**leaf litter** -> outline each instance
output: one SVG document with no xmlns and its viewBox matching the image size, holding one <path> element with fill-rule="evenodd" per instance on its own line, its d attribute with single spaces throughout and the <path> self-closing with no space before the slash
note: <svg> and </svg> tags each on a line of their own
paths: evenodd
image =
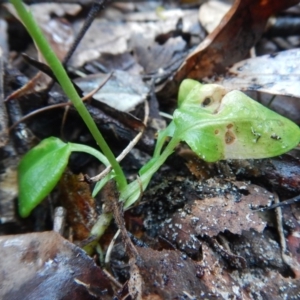
<svg viewBox="0 0 300 300">
<path fill-rule="evenodd" d="M 128 224 L 131 232 L 146 242 L 150 247 L 141 248 L 136 246 L 138 256 L 124 262 L 129 267 L 130 281 L 120 290 L 84 252 L 55 233 L 46 233 L 1 237 L 2 249 L 9 249 L 1 262 L 2 270 L 17 267 L 18 273 L 13 269 L 5 274 L 6 288 L 2 294 L 10 299 L 20 297 L 16 288 L 9 289 L 18 277 L 17 287 L 27 286 L 25 294 L 38 299 L 50 288 L 54 297 L 69 299 L 110 299 L 119 293 L 126 297 L 130 294 L 140 299 L 233 299 L 255 299 L 268 297 L 274 299 L 298 299 L 300 287 L 291 268 L 282 259 L 279 240 L 276 233 L 276 225 L 272 219 L 272 213 L 260 213 L 252 211 L 254 207 L 269 206 L 274 195 L 262 187 L 244 180 L 236 181 L 235 176 L 245 170 L 244 166 L 239 166 L 227 176 L 222 172 L 230 167 L 220 168 L 220 164 L 210 164 L 205 180 L 200 184 L 188 174 L 181 161 L 182 170 L 170 170 L 180 172 L 175 180 L 169 177 L 153 190 L 147 191 L 137 212 L 144 206 L 149 210 L 134 214 Z M 211 46 L 202 50 L 200 46 L 183 63 L 195 66 L 195 58 L 199 63 L 195 73 L 182 67 L 177 71 L 178 66 L 193 46 L 198 45 L 201 34 L 197 21 L 198 9 L 184 10 L 178 9 L 157 13 L 133 12 L 121 14 L 124 23 L 115 22 L 120 16 L 116 9 L 105 11 L 103 20 L 96 20 L 72 60 L 72 70 L 80 67 L 99 72 L 99 68 L 108 67 L 100 58 L 106 57 L 115 58 L 125 53 L 119 64 L 124 64 L 130 54 L 134 65 L 130 73 L 138 76 L 137 83 L 147 75 L 175 72 L 175 81 L 194 75 L 200 80 L 208 76 L 216 77 L 225 73 L 225 81 L 228 66 L 246 57 L 251 47 L 261 35 L 267 18 L 260 18 L 277 12 L 299 1 L 267 3 L 266 10 L 256 14 L 255 22 L 241 26 L 245 35 L 234 36 L 231 29 L 247 19 L 242 17 L 244 2 L 236 1 L 232 10 L 238 8 L 233 14 L 228 14 L 210 38 Z M 298 248 L 298 221 L 297 212 L 284 210 L 283 221 L 288 241 L 287 246 L 295 260 L 299 261 Z M 245 63 L 253 64 L 246 74 L 236 74 L 240 67 L 234 66 L 230 74 L 236 73 L 230 83 L 236 88 L 241 76 L 245 89 L 259 89 L 261 80 L 266 77 L 249 73 L 266 62 L 256 58 L 252 58 Z M 189 44 L 181 37 L 170 37 L 164 45 L 153 41 L 156 36 L 174 31 L 179 17 L 183 20 L 182 33 L 199 34 L 198 38 Z M 286 72 L 283 83 L 290 83 L 284 63 L 276 70 L 280 75 L 271 77 L 275 84 L 271 92 L 298 96 L 297 89 L 283 88 L 280 84 L 282 69 Z M 277 175 L 276 187 L 285 193 L 294 193 L 292 180 L 282 183 L 285 173 L 280 170 Z M 266 57 L 276 62 L 276 56 L 295 60 L 297 51 L 290 50 L 285 53 Z M 143 91 L 139 94 L 140 100 L 130 104 L 126 110 L 132 110 L 150 90 L 143 84 Z M 262 1 L 253 1 L 251 5 L 252 13 L 261 9 Z M 65 12 L 58 3 L 56 8 L 50 10 L 61 17 Z M 35 289 L 33 282 L 40 282 L 44 289 Z M 273 184 L 271 172 L 267 172 L 269 184 Z M 76 32 L 81 24 L 79 20 L 72 29 Z M 162 92 L 175 91 L 166 87 L 159 88 Z M 220 52 L 216 51 L 219 36 L 221 40 Z M 89 64 L 92 58 L 99 59 L 98 64 Z M 110 70 L 125 69 L 115 64 Z M 281 166 L 290 161 L 282 157 Z M 74 186 L 75 194 L 80 192 L 80 187 Z M 15 260 L 20 254 L 27 259 Z M 115 267 L 111 264 L 111 270 L 118 274 Z M 88 192 L 82 200 L 89 200 Z M 297 79 L 296 69 L 292 79 Z M 56 40 L 60 48 L 65 46 Z M 159 235 L 165 243 L 156 239 Z M 51 269 L 55 262 L 56 272 Z M 270 89 L 270 80 L 265 85 Z M 253 30 L 257 36 L 251 38 Z M 94 38 L 101 33 L 101 39 Z M 59 274 L 65 275 L 67 282 Z M 258 83 L 253 85 L 254 77 Z M 167 92 L 166 103 L 170 97 Z M 50 13 L 48 21 L 53 19 Z M 118 89 L 114 98 L 120 93 Z M 74 274 L 68 270 L 76 270 Z M 274 73 L 274 68 L 268 73 Z"/>
</svg>

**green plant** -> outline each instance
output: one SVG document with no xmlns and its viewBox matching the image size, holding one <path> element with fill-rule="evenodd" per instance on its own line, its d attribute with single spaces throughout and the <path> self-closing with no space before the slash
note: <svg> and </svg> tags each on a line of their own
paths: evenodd
<svg viewBox="0 0 300 300">
<path fill-rule="evenodd" d="M 131 207 L 140 196 L 141 190 L 145 190 L 153 175 L 173 152 L 176 146 L 181 142 L 185 142 L 203 159 L 210 162 L 230 158 L 263 158 L 279 155 L 295 147 L 300 139 L 300 128 L 289 120 L 269 110 L 239 91 L 228 92 L 221 86 L 213 84 L 202 84 L 196 81 L 189 79 L 184 80 L 180 86 L 178 100 L 178 109 L 175 110 L 172 121 L 167 128 L 159 133 L 153 157 L 139 172 L 140 178 L 128 184 L 121 168 L 102 137 L 81 101 L 64 70 L 54 54 L 50 56 L 48 46 L 34 22 L 32 18 L 21 4 L 20 0 L 10 0 L 16 6 L 20 6 L 18 10 L 19 15 L 52 69 L 63 89 L 73 102 L 105 155 L 91 148 L 83 145 L 65 143 L 56 138 L 49 138 L 43 141 L 24 156 L 19 166 L 19 184 L 20 188 L 19 203 L 19 209 L 21 216 L 28 216 L 33 208 L 54 188 L 67 164 L 71 152 L 80 151 L 89 153 L 97 158 L 106 165 L 112 164 L 113 170 L 100 182 L 101 187 L 111 178 L 116 178 L 120 195 L 120 201 L 124 202 L 124 209 Z M 112 215 L 108 213 L 101 216 L 90 233 L 96 237 L 100 237 L 112 219 Z M 163 149 L 168 138 L 171 139 Z"/>
<path fill-rule="evenodd" d="M 125 176 L 120 166 L 96 125 L 75 89 L 64 68 L 55 54 L 52 50 L 40 29 L 36 23 L 31 13 L 26 9 L 21 0 L 9 0 L 14 6 L 20 19 L 33 39 L 36 45 L 56 77 L 62 88 L 75 107 L 88 128 L 102 151 L 115 171 L 116 175 L 116 181 L 120 189 L 124 188 L 127 184 Z"/>
<path fill-rule="evenodd" d="M 180 84 L 178 99 L 178 106 L 173 115 L 173 119 L 167 128 L 159 133 L 153 158 L 140 170 L 140 179 L 144 190 L 153 175 L 181 141 L 186 142 L 196 154 L 206 161 L 213 162 L 224 159 L 230 159 L 265 158 L 280 155 L 294 148 L 300 142 L 300 129 L 296 124 L 261 105 L 240 91 L 227 92 L 222 86 L 214 84 L 202 84 L 194 80 L 186 79 Z M 132 182 L 121 195 L 125 201 L 125 208 L 133 204 L 137 197 L 137 182 Z M 162 152 L 163 145 L 168 137 L 172 137 L 166 147 Z"/>
<path fill-rule="evenodd" d="M 18 167 L 19 188 L 20 192 L 19 201 L 19 212 L 22 217 L 27 217 L 34 207 L 35 207 L 50 193 L 60 179 L 67 165 L 70 156 L 72 152 L 84 152 L 94 156 L 102 163 L 108 166 L 109 162 L 103 154 L 91 147 L 73 143 L 65 143 L 59 139 L 54 137 L 51 137 L 44 140 L 26 154 L 21 161 Z M 115 176 L 111 173 L 108 177 L 109 179 Z"/>
</svg>

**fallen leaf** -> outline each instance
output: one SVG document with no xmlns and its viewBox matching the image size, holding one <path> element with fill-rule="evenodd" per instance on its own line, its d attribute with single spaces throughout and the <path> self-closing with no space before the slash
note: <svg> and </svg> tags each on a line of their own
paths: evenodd
<svg viewBox="0 0 300 300">
<path fill-rule="evenodd" d="M 168 91 L 177 90 L 180 82 L 185 78 L 190 78 L 200 80 L 206 77 L 222 74 L 225 72 L 227 67 L 245 58 L 251 49 L 259 39 L 263 33 L 268 19 L 271 15 L 298 3 L 300 0 L 279 1 L 281 0 L 236 0 L 232 7 L 222 20 L 219 26 L 209 35 L 205 39 L 187 58 L 179 69 L 170 83 L 164 88 Z"/>
<path fill-rule="evenodd" d="M 203 260 L 201 264 L 205 270 L 204 275 L 200 280 L 216 294 L 219 295 L 218 299 L 243 299 L 247 300 L 258 299 L 271 299 L 277 300 L 298 298 L 300 287 L 299 280 L 288 277 L 286 278 L 277 272 L 269 269 L 261 268 L 259 264 L 254 264 L 249 268 L 242 270 L 229 271 L 212 249 L 203 243 L 202 252 L 203 250 Z M 245 244 L 247 244 L 247 240 L 245 240 Z M 266 261 L 267 264 L 268 259 Z"/>
<path fill-rule="evenodd" d="M 262 160 L 231 160 L 228 162 L 232 171 L 240 177 L 241 176 L 244 178 L 258 181 L 262 184 L 264 184 L 267 186 L 271 186 L 284 199 L 300 194 L 300 161 L 299 159 L 288 154 L 285 154 L 278 157 Z"/>
<path fill-rule="evenodd" d="M 0 236 L 0 243 L 1 252 L 0 265 L 1 272 L 0 277 L 1 284 L 0 295 L 1 299 L 92 299 L 112 299 L 113 292 L 110 283 L 102 271 L 88 255 L 81 249 L 72 244 L 54 232 L 44 232 L 10 236 Z"/>
<path fill-rule="evenodd" d="M 136 262 L 139 269 L 139 275 L 141 276 L 143 284 L 143 299 L 157 299 L 157 300 L 182 298 L 184 299 L 188 296 L 189 298 L 194 297 L 196 300 L 200 296 L 206 299 L 215 299 L 215 296 L 211 289 L 209 291 L 201 279 L 204 272 L 200 265 L 189 258 L 183 255 L 179 251 L 169 250 L 156 251 L 150 248 L 142 248 L 136 247 L 141 258 Z"/>
<path fill-rule="evenodd" d="M 287 236 L 286 234 L 287 253 L 284 254 L 286 258 L 289 262 L 289 266 L 290 266 L 294 273 L 295 278 L 300 278 L 300 221 L 300 207 L 296 204 L 297 205 L 287 206 L 282 208 L 282 219 L 284 227 L 289 229 Z"/>
<path fill-rule="evenodd" d="M 198 24 L 197 10 L 188 9 L 184 10 L 180 9 L 174 9 L 166 10 L 159 14 L 152 9 L 145 12 L 135 12 L 122 15 L 122 22 L 120 22 L 120 15 L 115 13 L 111 12 L 109 18 L 112 21 L 108 22 L 102 19 L 96 19 L 91 26 L 78 47 L 73 56 L 70 63 L 74 67 L 79 67 L 90 61 L 101 57 L 102 53 L 115 55 L 132 51 L 132 43 L 136 38 L 137 35 L 143 36 L 145 39 L 154 41 L 156 36 L 169 32 L 175 29 L 179 18 L 183 19 L 183 28 L 184 32 L 188 32 L 194 35 L 203 37 L 203 32 Z M 73 28 L 76 33 L 82 25 L 82 21 L 74 23 Z M 143 3 L 143 10 L 145 10 L 145 3 Z M 101 39 L 94 38 L 101 35 Z"/>
<path fill-rule="evenodd" d="M 203 200 L 195 200 L 185 205 L 185 207 L 174 214 L 171 219 L 166 220 L 162 226 L 162 235 L 171 242 L 176 244 L 182 250 L 188 253 L 192 256 L 198 252 L 201 245 L 196 236 L 203 236 L 207 235 L 211 237 L 217 236 L 221 232 L 228 231 L 235 234 L 241 234 L 243 230 L 249 230 L 252 228 L 259 232 L 263 231 L 267 223 L 261 219 L 258 214 L 251 209 L 251 206 L 268 205 L 273 197 L 271 193 L 262 188 L 255 185 L 250 185 L 246 183 L 236 182 L 229 183 L 218 187 L 215 181 L 211 181 L 215 188 L 221 194 L 218 196 L 212 195 L 212 198 L 206 198 Z"/>
<path fill-rule="evenodd" d="M 59 186 L 60 190 L 60 195 L 61 205 L 66 208 L 67 212 L 67 217 L 68 225 L 72 227 L 75 240 L 83 240 L 89 237 L 92 227 L 96 222 L 97 217 L 95 200 L 92 198 L 89 184 L 80 180 L 82 176 L 73 174 L 69 171 L 66 171 L 61 178 Z"/>
<path fill-rule="evenodd" d="M 146 98 L 149 91 L 149 86 L 148 88 L 139 75 L 131 75 L 124 71 L 116 70 L 111 77 L 106 83 L 98 92 L 93 95 L 93 98 L 102 102 L 119 111 L 128 112 L 134 109 L 138 105 L 144 102 Z M 74 82 L 83 90 L 84 94 L 87 94 L 98 87 L 104 80 L 107 76 L 106 74 L 102 74 L 98 73 L 98 74 L 89 75 L 83 78 L 76 79 Z"/>
<path fill-rule="evenodd" d="M 214 83 L 218 83 L 230 90 L 236 89 L 239 90 L 254 90 L 272 94 L 292 96 L 295 97 L 300 97 L 300 89 L 298 84 L 300 80 L 300 75 L 299 71 L 300 63 L 299 59 L 300 53 L 300 49 L 292 49 L 290 50 L 284 51 L 273 54 L 247 59 L 237 63 L 232 66 L 225 77 L 217 79 Z"/>
<path fill-rule="evenodd" d="M 201 5 L 199 11 L 199 19 L 201 23 L 209 33 L 210 33 L 218 26 L 222 19 L 229 10 L 231 6 L 229 3 L 223 1 L 217 0 L 218 1 L 212 0 Z"/>
<path fill-rule="evenodd" d="M 47 5 L 49 6 L 38 5 L 34 6 L 32 12 L 42 32 L 56 54 L 61 61 L 63 60 L 71 46 L 74 41 L 74 33 L 70 23 L 69 23 L 63 18 L 50 18 L 50 14 L 54 11 L 57 11 L 58 15 L 64 15 L 67 8 L 73 7 L 75 12 L 81 7 L 67 6 L 63 7 L 58 5 Z M 25 85 L 10 95 L 8 99 L 14 99 L 30 93 L 43 91 L 48 88 L 49 84 L 52 82 L 50 78 L 43 73 L 39 72 Z M 19 18 L 12 4 L 4 4 L 7 10 L 18 19 Z M 37 48 L 39 59 L 38 61 L 45 62 L 44 58 Z"/>
</svg>

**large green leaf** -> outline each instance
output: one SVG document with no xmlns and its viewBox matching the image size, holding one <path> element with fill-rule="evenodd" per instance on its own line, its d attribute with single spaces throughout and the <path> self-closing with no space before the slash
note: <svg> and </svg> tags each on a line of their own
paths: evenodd
<svg viewBox="0 0 300 300">
<path fill-rule="evenodd" d="M 203 85 L 196 81 L 188 79 L 181 84 L 179 94 L 179 107 L 173 115 L 173 119 L 176 129 L 173 135 L 185 142 L 191 147 L 193 151 L 206 161 L 212 162 L 223 159 L 230 159 L 265 158 L 280 155 L 294 148 L 300 142 L 300 129 L 296 124 L 263 106 L 240 91 L 232 91 L 227 93 L 223 87 L 215 84 L 207 84 Z"/>
<path fill-rule="evenodd" d="M 51 137 L 44 140 L 38 145 L 29 151 L 22 159 L 19 165 L 18 170 L 19 196 L 19 212 L 22 217 L 27 217 L 36 206 L 48 195 L 58 182 L 67 164 L 71 151 L 69 145 L 54 137 Z"/>
</svg>

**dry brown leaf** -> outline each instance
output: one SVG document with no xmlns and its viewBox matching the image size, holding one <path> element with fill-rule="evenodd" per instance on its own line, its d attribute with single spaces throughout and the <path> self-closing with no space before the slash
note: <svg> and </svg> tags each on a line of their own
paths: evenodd
<svg viewBox="0 0 300 300">
<path fill-rule="evenodd" d="M 198 263 L 183 255 L 178 251 L 170 251 L 166 250 L 160 251 L 156 251 L 149 248 L 137 248 L 140 258 L 137 262 L 139 267 L 139 273 L 142 278 L 143 284 L 143 299 L 172 299 L 181 298 L 185 299 L 189 295 L 197 300 L 199 296 L 206 296 L 206 299 L 216 299 L 213 291 L 207 289 L 207 288 L 200 278 L 203 276 L 203 270 Z"/>
<path fill-rule="evenodd" d="M 224 73 L 227 67 L 245 58 L 251 48 L 258 40 L 261 36 L 265 28 L 268 19 L 271 15 L 298 3 L 300 0 L 279 1 L 281 0 L 236 0 L 232 7 L 222 20 L 220 24 L 187 58 L 175 76 L 175 85 L 178 85 L 185 78 L 189 78 L 201 80 L 206 77 Z"/>
<path fill-rule="evenodd" d="M 221 232 L 228 231 L 235 234 L 241 234 L 243 230 L 249 230 L 252 228 L 259 232 L 264 230 L 266 223 L 259 217 L 258 213 L 251 210 L 250 206 L 269 205 L 273 195 L 264 189 L 255 185 L 238 182 L 233 182 L 232 191 L 228 190 L 224 195 L 216 196 L 202 200 L 197 200 L 185 205 L 185 207 L 174 214 L 172 218 L 167 220 L 163 227 L 163 234 L 167 239 L 176 244 L 180 249 L 185 251 L 191 255 L 195 255 L 198 251 L 201 245 L 196 236 L 216 236 Z"/>
<path fill-rule="evenodd" d="M 67 217 L 68 225 L 72 227 L 75 240 L 83 240 L 89 237 L 91 228 L 95 224 L 97 215 L 95 209 L 96 204 L 94 199 L 92 198 L 89 184 L 85 182 L 82 182 L 82 176 L 73 174 L 68 171 L 63 174 L 63 176 L 60 181 L 60 193 L 61 205 L 67 209 Z"/>
<path fill-rule="evenodd" d="M 175 29 L 179 18 L 183 19 L 183 28 L 184 32 L 188 32 L 196 36 L 203 35 L 203 33 L 198 25 L 197 10 L 193 9 L 188 10 L 176 9 L 166 10 L 159 14 L 152 9 L 147 11 L 122 14 L 122 22 L 120 22 L 120 15 L 114 11 L 109 9 L 106 11 L 109 15 L 110 22 L 100 19 L 95 20 L 79 45 L 70 62 L 73 67 L 79 67 L 92 60 L 98 59 L 103 53 L 108 54 L 116 55 L 127 52 L 131 52 L 133 49 L 132 45 L 138 36 L 142 36 L 144 40 L 150 41 L 155 45 L 154 41 L 156 37 L 161 34 L 167 33 Z M 82 22 L 76 22 L 73 28 L 76 33 L 82 25 Z M 147 8 L 143 2 L 143 10 Z M 99 35 L 102 38 L 96 39 Z M 162 65 L 163 68 L 168 66 Z"/>
<path fill-rule="evenodd" d="M 238 270 L 229 272 L 226 267 L 212 249 L 203 243 L 202 249 L 203 253 L 203 260 L 201 264 L 205 269 L 204 275 L 201 279 L 209 289 L 214 291 L 219 296 L 218 299 L 241 299 L 245 300 L 264 299 L 280 300 L 285 299 L 298 299 L 300 289 L 299 280 L 284 277 L 277 272 L 262 268 L 259 264 L 253 266 L 242 271 Z"/>
<path fill-rule="evenodd" d="M 59 15 L 64 15 L 66 11 L 64 11 L 70 7 L 67 6 L 65 7 L 58 4 L 53 6 L 49 6 L 49 10 L 44 11 L 48 6 L 38 5 L 34 6 L 34 8 L 32 12 L 45 37 L 60 60 L 62 61 L 65 56 L 70 48 L 74 40 L 74 34 L 73 30 L 71 26 L 65 19 L 61 18 L 50 18 L 50 15 L 55 9 Z M 8 99 L 14 99 L 33 92 L 39 92 L 44 90 L 48 87 L 52 80 L 45 73 L 39 72 L 24 86 L 13 93 Z M 15 10 L 12 4 L 4 4 L 8 11 L 12 14 L 18 19 L 19 19 L 18 15 Z M 44 62 L 45 61 L 38 49 L 37 48 L 39 59 L 39 61 Z M 75 12 L 78 8 L 78 5 L 75 9 Z"/>
<path fill-rule="evenodd" d="M 0 261 L 0 267 L 1 271 L 0 278 L 1 285 L 0 294 L 0 299 L 88 299 L 112 299 L 113 292 L 109 282 L 102 271 L 95 263 L 83 250 L 64 239 L 58 234 L 54 232 L 44 232 L 10 236 L 1 236 L 0 239 L 1 256 Z"/>
</svg>

